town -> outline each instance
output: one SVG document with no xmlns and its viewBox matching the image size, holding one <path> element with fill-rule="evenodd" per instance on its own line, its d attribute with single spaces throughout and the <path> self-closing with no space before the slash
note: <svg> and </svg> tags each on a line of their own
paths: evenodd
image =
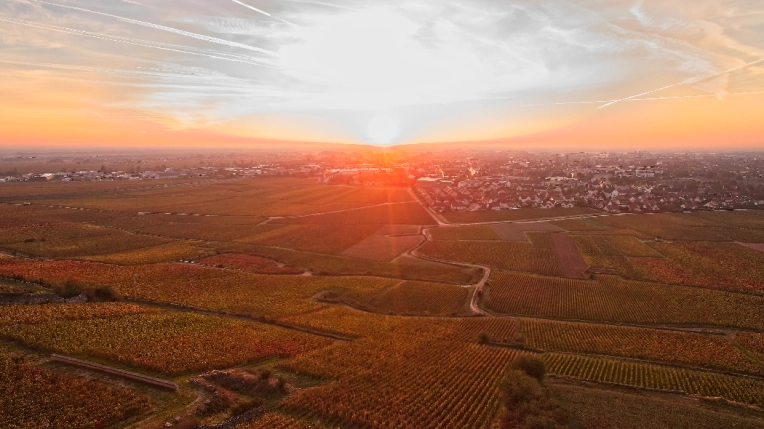
<svg viewBox="0 0 764 429">
<path fill-rule="evenodd" d="M 749 208 L 764 207 L 764 153 L 652 153 L 643 151 L 590 153 L 539 153 L 500 151 L 460 151 L 430 153 L 338 152 L 297 153 L 293 152 L 215 155 L 131 156 L 104 156 L 88 159 L 62 159 L 52 154 L 3 156 L 0 166 L 14 165 L 13 169 L 0 174 L 0 182 L 98 181 L 203 178 L 243 178 L 263 176 L 285 176 L 314 177 L 317 182 L 334 185 L 413 187 L 418 198 L 435 212 L 470 211 L 588 207 L 612 213 L 635 213 Z M 49 165 L 58 171 L 40 171 Z M 21 168 L 26 163 L 34 166 L 33 170 Z"/>
</svg>

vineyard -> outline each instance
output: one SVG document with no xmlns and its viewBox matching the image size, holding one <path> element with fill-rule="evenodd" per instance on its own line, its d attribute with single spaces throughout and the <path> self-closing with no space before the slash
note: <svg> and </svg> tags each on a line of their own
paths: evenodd
<svg viewBox="0 0 764 429">
<path fill-rule="evenodd" d="M 329 225 L 264 225 L 264 227 L 270 227 L 268 231 L 236 240 L 243 243 L 249 243 L 261 245 L 282 247 L 305 251 L 334 254 L 342 251 L 374 235 L 380 229 L 382 225 L 349 225 L 345 226 Z"/>
<path fill-rule="evenodd" d="M 466 304 L 470 294 L 467 288 L 451 285 L 432 283 L 407 281 L 378 293 L 364 303 L 376 311 L 384 313 L 409 315 L 414 314 L 453 316 L 465 313 Z"/>
<path fill-rule="evenodd" d="M 284 266 L 272 260 L 255 256 L 243 254 L 222 254 L 203 258 L 196 262 L 202 265 L 231 269 L 235 269 L 260 274 L 300 274 L 305 271 L 299 268 Z"/>
<path fill-rule="evenodd" d="M 472 344 L 420 339 L 415 341 L 405 334 L 358 339 L 346 345 L 330 347 L 278 365 L 285 370 L 317 376 L 338 378 L 337 382 L 297 393 L 285 399 L 281 405 L 296 416 L 319 419 L 330 424 L 367 427 L 392 428 L 396 427 L 445 428 L 485 427 L 493 418 L 498 406 L 498 378 L 515 353 L 506 349 L 492 348 Z"/>
<path fill-rule="evenodd" d="M 549 209 L 533 208 L 525 208 L 517 210 L 485 211 L 479 211 L 471 212 L 467 211 L 455 212 L 447 212 L 444 215 L 449 222 L 460 223 L 495 222 L 540 219 L 553 217 L 574 216 L 600 213 L 593 209 L 582 207 L 574 207 L 572 208 L 553 208 Z"/>
<path fill-rule="evenodd" d="M 240 243 L 218 243 L 216 247 L 222 251 L 237 253 L 244 253 L 280 261 L 288 266 L 299 267 L 319 275 L 362 275 L 459 284 L 470 283 L 478 280 L 480 275 L 479 270 L 417 259 L 402 256 L 395 263 L 344 257 L 335 255 L 320 254 L 262 246 L 248 245 Z"/>
<path fill-rule="evenodd" d="M 693 273 L 695 278 L 711 278 L 718 288 L 731 290 L 764 294 L 764 253 L 733 243 L 717 243 L 695 242 L 693 243 L 650 243 L 652 247 L 668 258 L 682 265 L 684 269 Z"/>
<path fill-rule="evenodd" d="M 91 287 L 109 285 L 120 295 L 129 298 L 169 303 L 245 315 L 273 317 L 307 311 L 320 307 L 310 299 L 319 292 L 330 290 L 339 291 L 356 291 L 360 293 L 370 293 L 395 284 L 396 280 L 371 277 L 305 277 L 299 276 L 261 275 L 188 264 L 160 264 L 129 267 L 82 262 L 64 261 L 44 261 L 10 258 L 0 266 L 0 275 L 11 275 L 18 274 L 28 279 L 40 279 L 48 284 L 61 285 L 71 278 Z"/>
<path fill-rule="evenodd" d="M 476 264 L 486 265 L 501 269 L 551 275 L 563 275 L 554 250 L 537 247 L 530 243 L 500 242 L 434 241 L 429 241 L 419 249 L 421 253 L 432 258 L 449 261 L 461 261 Z"/>
<path fill-rule="evenodd" d="M 726 326 L 764 330 L 764 319 L 759 317 L 764 298 L 714 290 L 624 280 L 614 276 L 602 276 L 596 281 L 557 278 L 498 272 L 492 276 L 487 294 L 486 307 L 498 313 L 563 319 L 653 324 L 704 325 Z"/>
<path fill-rule="evenodd" d="M 764 375 L 764 366 L 750 358 L 728 340 L 721 336 L 684 332 L 588 324 L 527 320 L 522 322 L 521 328 L 526 344 L 531 347 L 548 351 L 595 354 L 635 358 L 704 367 L 751 374 Z"/>
<path fill-rule="evenodd" d="M 116 230 L 81 224 L 59 224 L 48 226 L 0 230 L 0 245 L 6 249 L 39 256 L 62 258 L 95 255 L 124 251 L 129 251 L 167 243 L 166 239 L 126 233 Z"/>
<path fill-rule="evenodd" d="M 550 373 L 557 375 L 609 383 L 615 383 L 654 389 L 677 390 L 708 397 L 719 397 L 743 404 L 764 405 L 764 380 L 713 373 L 673 367 L 633 362 L 563 354 L 544 354 L 543 358 Z"/>
<path fill-rule="evenodd" d="M 53 316 L 51 320 L 35 320 L 31 323 L 18 323 L 13 318 L 19 310 L 12 307 L 0 307 L 0 316 L 7 322 L 0 326 L 0 335 L 33 348 L 73 356 L 95 357 L 167 375 L 176 375 L 238 365 L 275 356 L 288 357 L 328 345 L 330 341 L 322 338 L 265 325 L 183 313 L 159 312 L 136 314 L 114 314 L 122 310 L 131 311 L 130 307 L 120 307 L 103 319 L 101 310 L 96 310 L 91 318 L 86 318 L 89 305 L 77 308 L 77 320 Z M 66 305 L 48 305 L 54 310 L 70 311 L 65 309 Z"/>
<path fill-rule="evenodd" d="M 344 225 L 396 224 L 409 225 L 435 225 L 434 220 L 419 203 L 412 202 L 364 208 L 340 212 L 299 217 L 276 219 L 272 223 L 303 224 Z"/>
<path fill-rule="evenodd" d="M 139 396 L 124 388 L 114 387 L 98 382 L 59 373 L 25 362 L 23 358 L 0 349 L 0 427 L 11 429 L 44 428 L 59 429 L 104 427 L 146 412 L 152 407 L 148 398 Z"/>
<path fill-rule="evenodd" d="M 728 422 L 747 429 L 764 417 L 764 252 L 755 250 L 764 240 L 764 212 L 702 212 L 612 217 L 586 208 L 447 213 L 445 218 L 464 222 L 537 219 L 597 212 L 597 217 L 473 225 L 441 225 L 404 189 L 322 185 L 311 178 L 261 177 L 172 187 L 130 184 L 20 185 L 29 193 L 10 191 L 4 199 L 33 202 L 28 205 L 0 204 L 0 326 L 0 427 L 100 428 L 105 427 L 148 429 L 187 415 L 213 425 L 235 414 L 233 408 L 215 411 L 229 386 L 237 412 L 265 403 L 265 412 L 236 427 L 241 429 L 372 428 L 489 428 L 499 426 L 502 376 L 516 356 L 534 356 L 544 361 L 550 375 L 542 387 L 555 395 L 581 428 L 648 427 L 667 411 L 641 410 L 632 403 L 697 412 L 683 421 Z M 150 386 L 48 361 L 52 352 L 170 380 L 178 384 L 178 391 L 156 393 Z M 90 291 L 64 304 L 11 304 L 20 293 L 43 292 L 47 301 L 64 302 L 65 284 Z M 232 375 L 219 392 L 187 381 L 213 369 Z M 108 287 L 124 302 L 92 302 L 112 298 L 95 295 L 94 289 Z M 259 394 L 252 386 L 259 385 L 281 388 L 278 394 Z M 481 293 L 475 291 L 485 271 L 477 266 L 492 267 Z M 722 400 L 698 400 L 674 391 Z M 471 308 L 472 293 L 483 317 Z"/>
<path fill-rule="evenodd" d="M 316 429 L 315 425 L 304 422 L 282 414 L 274 413 L 266 413 L 249 423 L 237 426 L 237 429 Z M 331 428 L 323 426 L 326 429 L 331 429 Z"/>
<path fill-rule="evenodd" d="M 183 241 L 178 242 L 173 242 L 131 251 L 104 254 L 102 255 L 78 257 L 75 259 L 121 265 L 136 265 L 192 259 L 209 254 L 211 250 L 200 247 L 198 243 Z"/>
<path fill-rule="evenodd" d="M 466 240 L 477 241 L 485 240 L 489 241 L 500 240 L 500 238 L 490 226 L 476 225 L 471 226 L 447 227 L 432 228 L 428 232 L 433 240 L 458 241 L 462 241 Z M 523 235 L 520 240 L 526 240 Z"/>
</svg>

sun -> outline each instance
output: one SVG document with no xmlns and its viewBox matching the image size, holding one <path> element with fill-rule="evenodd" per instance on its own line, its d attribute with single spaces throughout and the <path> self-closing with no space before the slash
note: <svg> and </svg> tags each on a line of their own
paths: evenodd
<svg viewBox="0 0 764 429">
<path fill-rule="evenodd" d="M 393 143 L 399 134 L 399 124 L 395 117 L 386 113 L 378 113 L 372 117 L 369 123 L 367 132 L 369 137 L 373 143 L 384 145 Z"/>
</svg>

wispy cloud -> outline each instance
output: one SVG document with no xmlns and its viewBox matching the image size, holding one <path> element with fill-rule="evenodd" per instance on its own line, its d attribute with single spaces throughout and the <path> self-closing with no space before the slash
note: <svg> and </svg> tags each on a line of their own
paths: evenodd
<svg viewBox="0 0 764 429">
<path fill-rule="evenodd" d="M 114 86 L 112 105 L 176 117 L 178 126 L 228 122 L 241 124 L 258 115 L 312 115 L 333 120 L 335 126 L 362 140 L 372 117 L 398 117 L 401 140 L 448 121 L 439 111 L 487 111 L 500 119 L 506 110 L 526 106 L 560 106 L 560 116 L 609 114 L 609 106 L 698 98 L 710 100 L 735 95 L 758 96 L 764 74 L 764 40 L 759 36 L 764 6 L 757 0 L 695 0 L 690 10 L 684 0 L 607 2 L 599 0 L 547 0 L 510 2 L 490 0 L 404 0 L 399 2 L 330 0 L 225 1 L 187 0 L 180 4 L 171 0 L 67 1 L 9 0 L 0 5 L 0 72 L 13 74 L 20 68 L 72 75 L 76 73 L 100 75 L 102 83 Z"/>
</svg>

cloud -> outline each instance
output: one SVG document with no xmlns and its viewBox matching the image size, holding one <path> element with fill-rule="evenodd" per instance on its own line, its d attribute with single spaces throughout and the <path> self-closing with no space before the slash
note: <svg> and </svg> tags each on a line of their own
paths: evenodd
<svg viewBox="0 0 764 429">
<path fill-rule="evenodd" d="M 64 4 L 27 0 L 10 0 L 0 5 L 0 20 L 4 26 L 0 41 L 5 63 L 0 63 L 0 71 L 47 67 L 49 73 L 95 72 L 118 87 L 140 88 L 134 94 L 115 90 L 113 103 L 160 111 L 194 127 L 201 123 L 244 122 L 252 115 L 318 111 L 336 118 L 348 111 L 458 110 L 462 106 L 479 106 L 487 111 L 530 105 L 567 105 L 596 112 L 597 106 L 649 99 L 656 102 L 681 97 L 718 97 L 761 90 L 764 66 L 750 63 L 764 57 L 764 41 L 760 36 L 764 7 L 756 0 L 696 0 L 690 9 L 684 0 L 653 2 L 625 0 L 420 0 L 351 2 L 343 0 L 281 0 L 264 3 L 248 0 L 217 2 L 186 0 L 181 5 L 171 0 L 100 2 L 93 0 L 67 0 Z M 216 76 L 217 82 L 195 83 L 184 75 Z M 399 129 L 402 138 L 417 125 Z M 90 69 L 65 69 L 66 65 Z M 352 123 L 348 128 L 365 128 Z"/>
</svg>

